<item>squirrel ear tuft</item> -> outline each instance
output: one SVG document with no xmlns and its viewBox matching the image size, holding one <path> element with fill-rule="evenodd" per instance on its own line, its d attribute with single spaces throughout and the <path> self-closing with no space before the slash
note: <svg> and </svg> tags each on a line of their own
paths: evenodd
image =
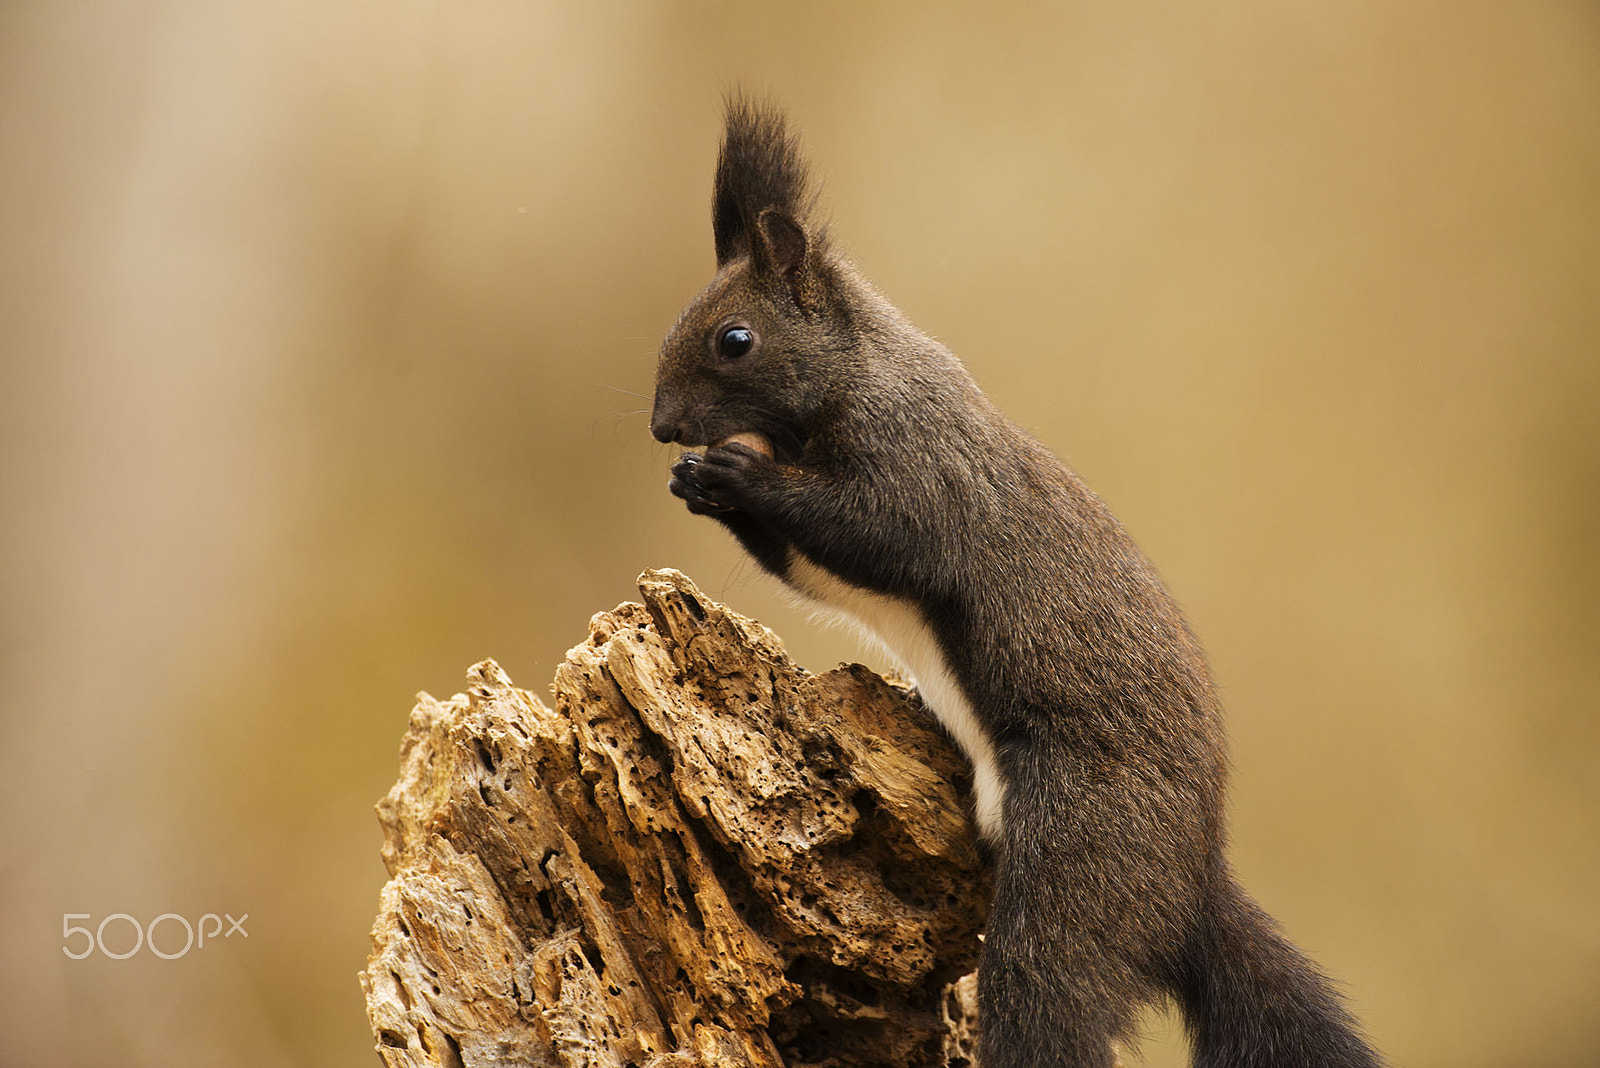
<svg viewBox="0 0 1600 1068">
<path fill-rule="evenodd" d="M 804 219 L 809 207 L 806 191 L 809 179 L 797 140 L 789 133 L 782 113 L 774 107 L 754 103 L 738 93 L 726 100 L 725 128 L 714 184 L 713 207 L 713 233 L 718 267 L 741 255 L 755 255 L 762 215 L 770 209 L 784 215 L 789 226 L 799 231 L 802 252 L 806 244 Z"/>
</svg>

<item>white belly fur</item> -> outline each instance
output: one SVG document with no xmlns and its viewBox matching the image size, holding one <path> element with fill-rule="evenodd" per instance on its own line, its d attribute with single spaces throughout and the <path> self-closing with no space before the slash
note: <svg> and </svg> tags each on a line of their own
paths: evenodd
<svg viewBox="0 0 1600 1068">
<path fill-rule="evenodd" d="M 803 605 L 853 625 L 862 636 L 878 644 L 914 681 L 923 700 L 964 750 L 974 768 L 975 819 L 982 836 L 998 841 L 1002 825 L 1003 787 L 991 742 L 976 719 L 970 701 L 951 672 L 938 643 L 916 605 L 848 584 L 791 548 L 787 584 L 803 596 Z"/>
</svg>

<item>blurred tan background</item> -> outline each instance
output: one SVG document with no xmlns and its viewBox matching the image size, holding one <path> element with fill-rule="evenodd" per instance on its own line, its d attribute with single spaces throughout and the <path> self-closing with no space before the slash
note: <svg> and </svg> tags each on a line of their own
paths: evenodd
<svg viewBox="0 0 1600 1068">
<path fill-rule="evenodd" d="M 9 2 L 0 7 L 0 417 L 4 482 L 0 686 L 0 1064 L 341 1066 L 373 1057 L 356 977 L 383 877 L 372 803 L 389 787 L 414 691 L 453 694 L 470 662 L 491 655 L 538 693 L 591 614 L 627 598 L 642 567 L 669 564 L 781 631 L 800 661 L 821 669 L 862 654 L 789 610 L 716 525 L 691 518 L 664 490 L 670 456 L 645 430 L 657 340 L 710 273 L 709 190 L 723 90 L 738 83 L 784 102 L 808 141 L 840 239 L 892 299 L 963 355 L 1000 405 L 1071 461 L 1112 504 L 1166 574 L 1211 652 L 1232 717 L 1236 857 L 1249 887 L 1349 990 L 1356 1011 L 1395 1064 L 1416 1067 L 1600 1064 L 1600 14 L 1591 3 L 1064 4 L 1030 9 L 715 4 Z M 177 958 L 67 959 L 62 916 L 248 914 L 247 932 Z M 1153 1016 L 1148 1063 L 1177 1064 L 1175 1028 Z"/>
</svg>

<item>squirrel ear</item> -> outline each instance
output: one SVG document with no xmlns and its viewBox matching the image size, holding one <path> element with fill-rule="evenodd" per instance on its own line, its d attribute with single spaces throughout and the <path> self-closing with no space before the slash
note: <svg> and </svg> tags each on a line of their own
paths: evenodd
<svg viewBox="0 0 1600 1068">
<path fill-rule="evenodd" d="M 762 256 L 764 244 L 782 249 L 785 254 L 798 248 L 800 254 L 785 261 L 793 266 L 802 262 L 806 247 L 816 242 L 808 238 L 800 222 L 809 210 L 807 171 L 797 140 L 788 130 L 783 114 L 775 107 L 756 103 L 737 92 L 726 99 L 725 128 L 714 180 L 712 212 L 714 244 L 719 268 L 741 255 Z M 773 234 L 785 225 L 799 235 L 798 245 L 787 234 L 775 242 L 767 235 L 762 216 L 771 209 L 783 217 L 783 222 L 773 224 Z"/>
<path fill-rule="evenodd" d="M 783 211 L 773 208 L 767 208 L 761 212 L 758 218 L 763 258 L 768 266 L 785 276 L 790 276 L 804 265 L 808 247 L 808 238 L 802 226 L 792 217 Z"/>
<path fill-rule="evenodd" d="M 805 308 L 814 305 L 819 294 L 815 270 L 809 258 L 812 243 L 805 229 L 794 217 L 779 209 L 769 208 L 761 211 L 757 221 L 758 234 L 753 255 L 757 271 L 774 273 L 786 282 L 796 302 Z"/>
</svg>

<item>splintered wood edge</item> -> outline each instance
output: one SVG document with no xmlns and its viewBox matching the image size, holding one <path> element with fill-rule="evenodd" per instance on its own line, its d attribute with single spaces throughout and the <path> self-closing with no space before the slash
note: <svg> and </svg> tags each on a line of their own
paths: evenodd
<svg viewBox="0 0 1600 1068">
<path fill-rule="evenodd" d="M 810 993 L 784 976 L 786 958 L 737 915 L 747 906 L 808 944 L 833 945 L 834 967 L 866 968 L 878 983 L 913 980 L 927 954 L 897 958 L 928 915 L 938 915 L 944 940 L 968 938 L 966 928 L 944 929 L 987 901 L 964 808 L 946 777 L 962 767 L 948 742 L 915 714 L 864 710 L 905 704 L 906 690 L 856 665 L 814 677 L 792 663 L 776 633 L 708 598 L 679 570 L 652 568 L 638 577 L 643 604 L 627 603 L 591 619 L 590 635 L 557 670 L 555 710 L 519 688 L 492 659 L 471 667 L 466 692 L 443 702 L 419 693 L 401 748 L 399 779 L 377 806 L 390 880 L 381 896 L 367 969 L 360 976 L 379 1056 L 388 1065 L 753 1065 L 781 1068 L 784 1062 L 766 1028 L 769 1013 Z M 813 758 L 844 763 L 826 770 L 847 792 L 867 782 L 899 852 L 928 870 L 955 872 L 950 908 L 909 912 L 865 874 L 814 852 L 794 818 L 833 820 L 832 810 L 807 805 L 829 790 L 806 764 Z M 975 988 L 971 974 L 935 991 L 932 1024 L 942 1030 L 942 1065 L 974 1064 Z M 716 737 L 708 724 L 753 712 L 766 718 L 745 725 L 758 766 L 740 771 L 737 735 Z M 741 688 L 765 672 L 773 692 L 752 689 L 747 708 L 718 688 L 736 675 Z M 779 893 L 795 879 L 825 900 L 802 908 Z M 840 880 L 875 903 L 865 909 L 838 895 Z M 705 666 L 731 652 L 736 668 L 726 679 Z M 858 1012 L 823 989 L 827 1011 Z M 660 960 L 679 960 L 678 980 L 660 972 Z M 731 860 L 746 870 L 717 872 Z"/>
</svg>

